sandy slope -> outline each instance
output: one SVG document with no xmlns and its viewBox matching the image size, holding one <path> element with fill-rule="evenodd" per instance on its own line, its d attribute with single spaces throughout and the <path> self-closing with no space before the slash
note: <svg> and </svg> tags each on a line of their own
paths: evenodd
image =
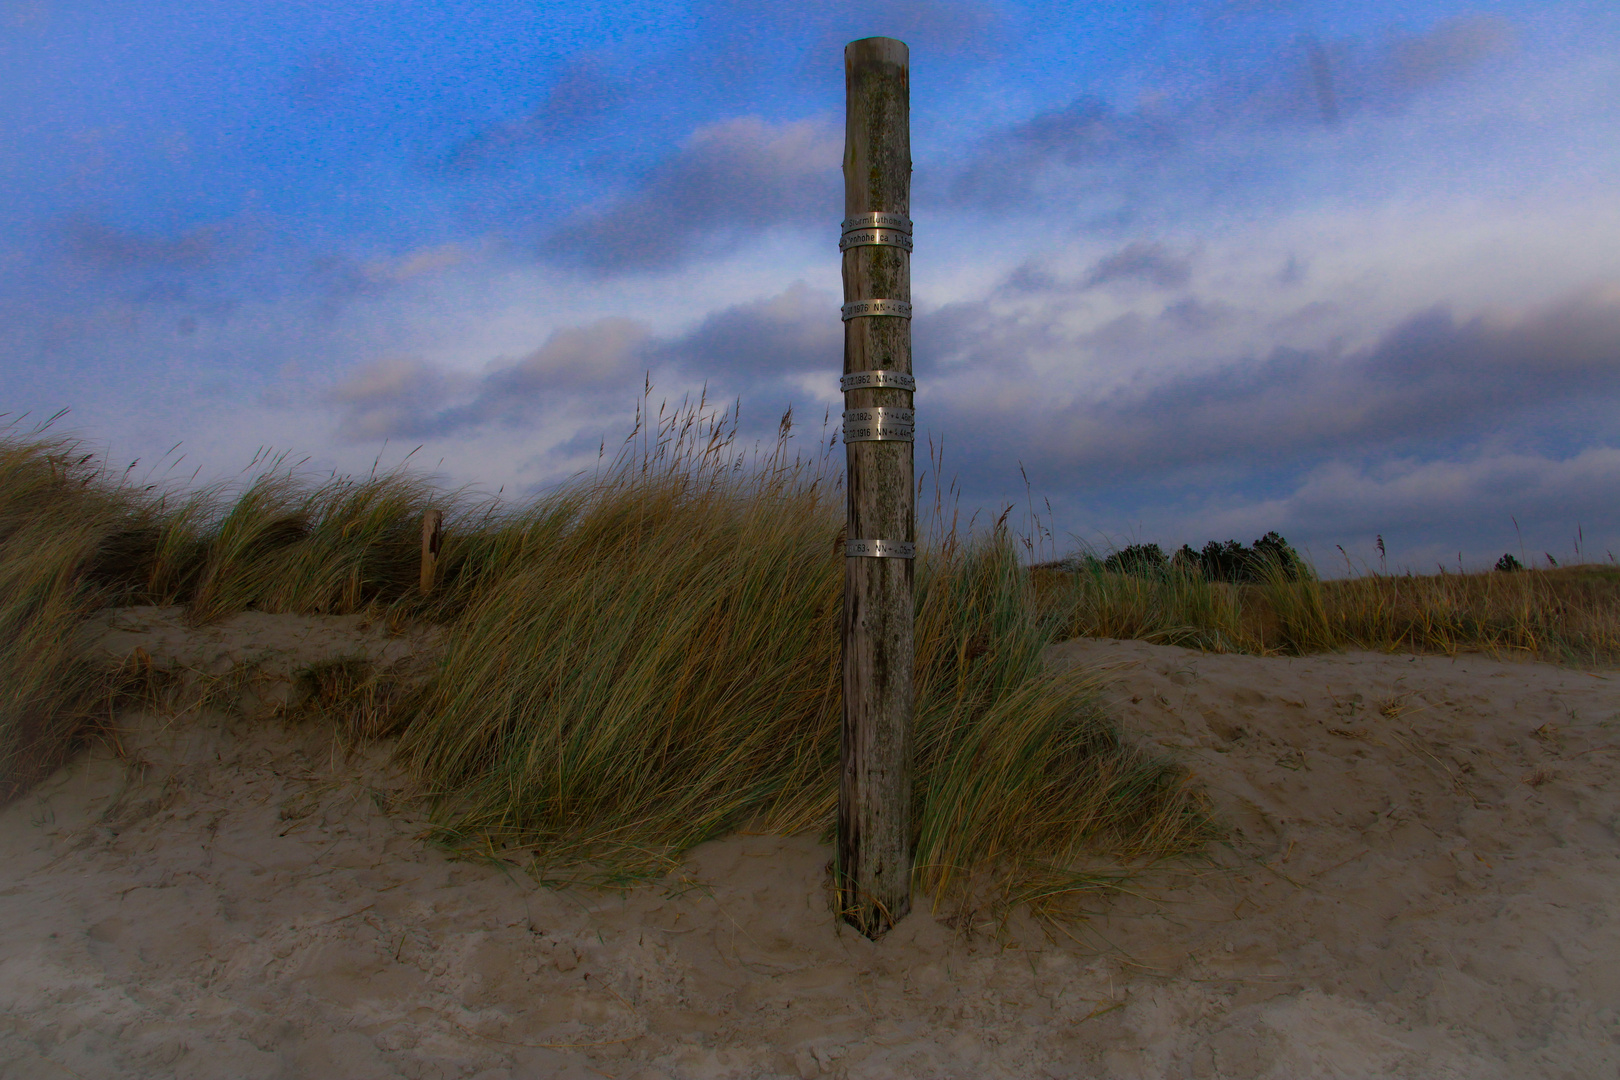
<svg viewBox="0 0 1620 1080">
<path fill-rule="evenodd" d="M 1132 642 L 1085 641 L 1054 647 L 1051 662 L 1110 666 L 1113 703 L 1130 731 L 1174 749 L 1194 766 L 1242 837 L 1212 868 L 1145 881 L 1149 895 L 1114 899 L 1066 934 L 1026 922 L 962 932 L 919 912 L 878 945 L 836 928 L 827 911 L 826 849 L 809 838 L 736 837 L 695 850 L 683 874 L 623 895 L 541 887 L 497 867 L 451 862 L 412 838 L 420 828 L 382 751 L 344 762 L 319 730 L 209 712 L 174 722 L 130 716 L 125 761 L 98 749 L 0 816 L 0 1075 L 7 1077 L 809 1077 L 1595 1077 L 1620 1075 L 1620 783 L 1620 679 L 1528 663 L 1352 655 L 1293 660 L 1211 655 Z M 240 701 L 250 715 L 286 698 L 292 672 L 314 660 L 363 651 L 388 662 L 432 644 L 348 621 L 247 615 L 192 633 L 166 611 L 140 608 L 104 621 L 98 648 L 221 675 L 239 663 L 254 673 Z"/>
</svg>

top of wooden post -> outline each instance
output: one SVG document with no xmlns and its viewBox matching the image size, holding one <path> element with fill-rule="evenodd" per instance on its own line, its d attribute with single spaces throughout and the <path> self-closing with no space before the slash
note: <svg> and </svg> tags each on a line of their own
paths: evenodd
<svg viewBox="0 0 1620 1080">
<path fill-rule="evenodd" d="M 911 170 L 909 139 L 909 49 L 905 43 L 892 38 L 874 37 L 851 41 L 845 48 L 846 88 L 847 101 L 845 159 L 846 216 L 875 212 L 909 214 L 909 181 Z"/>
</svg>

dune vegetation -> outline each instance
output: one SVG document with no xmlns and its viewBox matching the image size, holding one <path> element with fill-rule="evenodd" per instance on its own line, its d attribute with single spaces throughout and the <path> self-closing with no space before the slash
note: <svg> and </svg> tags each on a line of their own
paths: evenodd
<svg viewBox="0 0 1620 1080">
<path fill-rule="evenodd" d="M 181 605 L 198 625 L 245 611 L 367 615 L 395 626 L 426 622 L 446 627 L 445 649 L 426 678 L 403 687 L 360 665 L 324 672 L 323 712 L 346 737 L 389 737 L 431 806 L 439 841 L 467 853 L 532 858 L 539 867 L 590 866 L 597 878 L 654 873 L 687 847 L 732 829 L 828 830 L 837 797 L 842 492 L 828 460 L 788 456 L 788 423 L 775 450 L 744 455 L 721 419 L 689 411 L 649 419 L 611 463 L 524 503 L 442 490 L 407 471 L 310 478 L 280 458 L 257 462 L 241 487 L 179 491 L 141 486 L 107 471 L 71 439 L 37 433 L 0 439 L 0 799 L 24 792 L 110 723 L 133 675 L 87 664 L 76 635 L 85 618 L 108 605 Z M 1098 885 L 1096 856 L 1139 862 L 1199 851 L 1218 831 L 1186 769 L 1123 738 L 1100 708 L 1094 680 L 1044 671 L 1042 648 L 1073 635 L 1131 637 L 1212 650 L 1291 654 L 1350 647 L 1395 650 L 1503 649 L 1565 662 L 1611 662 L 1620 655 L 1620 574 L 1566 571 L 1321 580 L 1305 566 L 1275 561 L 1253 581 L 1215 581 L 1187 560 L 1152 568 L 1093 559 L 1031 570 L 1005 529 L 964 536 L 937 503 L 916 567 L 917 625 L 916 803 L 918 884 L 935 895 L 992 880 L 1006 899 L 1051 902 Z M 418 587 L 421 517 L 431 507 L 446 518 L 436 585 L 427 595 Z"/>
<path fill-rule="evenodd" d="M 1036 567 L 1032 572 L 1037 606 L 1056 622 L 1055 638 L 1108 637 L 1140 639 L 1213 651 L 1269 655 L 1298 655 L 1345 650 L 1451 654 L 1470 650 L 1574 665 L 1610 666 L 1620 662 L 1620 566 L 1596 564 L 1506 572 L 1442 572 L 1432 575 L 1366 573 L 1326 581 L 1310 570 L 1268 562 L 1247 582 L 1221 582 L 1179 565 L 1117 573 L 1096 560 L 1078 560 L 1066 567 Z"/>
</svg>

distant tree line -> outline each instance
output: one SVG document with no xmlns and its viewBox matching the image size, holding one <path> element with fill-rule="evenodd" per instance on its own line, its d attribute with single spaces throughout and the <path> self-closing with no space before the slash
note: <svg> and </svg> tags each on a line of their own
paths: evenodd
<svg viewBox="0 0 1620 1080">
<path fill-rule="evenodd" d="M 1087 568 L 1143 576 L 1163 574 L 1171 570 L 1187 573 L 1197 572 L 1209 580 L 1233 583 L 1250 583 L 1262 581 L 1270 574 L 1279 573 L 1287 580 L 1297 580 L 1305 570 L 1304 560 L 1284 538 L 1274 531 L 1270 531 L 1247 547 L 1234 540 L 1208 542 L 1199 551 L 1186 544 L 1168 557 L 1156 543 L 1132 544 L 1100 559 L 1090 554 L 1065 561 L 1066 568 L 1075 569 Z"/>
</svg>

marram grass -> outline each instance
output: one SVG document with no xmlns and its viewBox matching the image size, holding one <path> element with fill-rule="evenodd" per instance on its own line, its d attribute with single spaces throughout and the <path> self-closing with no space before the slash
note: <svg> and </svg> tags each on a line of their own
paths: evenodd
<svg viewBox="0 0 1620 1080">
<path fill-rule="evenodd" d="M 569 486 L 505 525 L 534 550 L 500 569 L 457 618 L 441 670 L 401 735 L 401 754 L 443 800 L 444 819 L 464 833 L 582 853 L 680 850 L 760 813 L 791 821 L 821 799 L 828 771 L 827 734 L 837 732 L 836 630 L 842 590 L 841 565 L 832 547 L 838 530 L 819 492 L 776 470 L 734 481 L 726 470 L 645 474 L 629 469 L 600 481 Z"/>
<path fill-rule="evenodd" d="M 434 806 L 441 838 L 469 850 L 529 852 L 545 863 L 586 863 L 607 874 L 656 872 L 687 847 L 736 827 L 827 831 L 835 817 L 838 765 L 842 494 L 820 470 L 777 454 L 747 464 L 717 432 L 661 422 L 651 449 L 517 508 L 441 493 L 405 473 L 309 480 L 274 459 L 232 497 L 219 487 L 185 495 L 138 490 L 100 472 L 67 441 L 8 442 L 0 482 L 0 609 L 11 628 L 3 733 L 8 790 L 20 791 L 55 766 L 105 713 L 116 687 L 77 660 L 72 636 L 86 615 L 110 603 L 183 603 L 198 623 L 246 610 L 339 614 L 366 611 L 400 622 L 426 618 L 447 626 L 447 649 L 428 681 L 410 695 L 380 698 L 361 671 L 326 680 L 367 698 L 365 727 L 388 728 Z M 1062 865 L 1078 851 L 1152 857 L 1194 849 L 1210 834 L 1207 818 L 1180 768 L 1126 747 L 1096 707 L 1089 683 L 1044 675 L 1039 653 L 1053 635 L 1007 538 L 958 543 L 948 536 L 918 559 L 916 802 L 919 884 L 938 893 L 993 872 L 1006 883 L 1037 874 L 1048 890 L 1063 891 Z M 429 598 L 416 591 L 420 517 L 429 504 L 447 511 L 440 584 Z"/>
<path fill-rule="evenodd" d="M 20 794 L 66 760 L 98 718 L 107 678 L 80 659 L 77 632 L 83 620 L 116 595 L 115 581 L 126 574 L 132 549 L 138 560 L 139 538 L 152 530 L 138 498 L 118 485 L 107 483 L 88 456 L 69 440 L 41 439 L 26 443 L 0 442 L 0 804 Z"/>
<path fill-rule="evenodd" d="M 1465 650 L 1583 665 L 1620 665 L 1620 567 L 1597 565 L 1513 572 L 1447 573 L 1426 576 L 1374 574 L 1323 581 L 1307 568 L 1292 577 L 1274 568 L 1256 583 L 1236 585 L 1206 580 L 1200 574 L 1176 567 L 1140 574 L 1113 573 L 1094 564 L 1071 570 L 1036 569 L 1032 574 L 1040 608 L 1055 625 L 1058 639 L 1083 636 L 1133 638 L 1212 651 L 1272 655 L 1300 655 L 1349 649 L 1454 655 Z"/>
<path fill-rule="evenodd" d="M 79 660 L 76 629 L 99 606 L 136 603 L 183 604 L 198 623 L 244 611 L 349 614 L 444 625 L 447 649 L 426 683 L 404 694 L 370 685 L 366 672 L 344 669 L 317 715 L 334 724 L 352 690 L 365 732 L 388 732 L 433 803 L 440 839 L 469 851 L 530 853 L 544 864 L 587 864 L 603 875 L 655 873 L 688 846 L 735 828 L 827 831 L 837 800 L 842 495 L 822 463 L 740 457 L 724 432 L 686 416 L 660 419 L 635 454 L 518 507 L 440 490 L 405 472 L 311 479 L 272 459 L 233 496 L 221 486 L 187 494 L 140 489 L 102 471 L 68 439 L 0 439 L 0 794 L 12 798 L 61 763 L 107 715 L 120 677 Z M 1214 834 L 1201 797 L 1184 768 L 1125 742 L 1097 705 L 1096 687 L 1083 676 L 1047 674 L 1039 659 L 1046 644 L 1072 636 L 1136 637 L 1209 650 L 1294 654 L 1328 649 L 1509 650 L 1569 663 L 1620 659 L 1616 581 L 1536 573 L 1319 581 L 1311 575 L 1233 586 L 1192 574 L 1030 573 L 1003 532 L 969 539 L 936 527 L 917 559 L 915 778 L 918 884 L 936 897 L 990 880 L 1007 896 L 1048 905 L 1099 880 L 1076 869 L 1104 856 L 1146 860 L 1198 850 Z M 438 587 L 426 598 L 417 589 L 421 513 L 431 505 L 446 514 Z"/>
</svg>

